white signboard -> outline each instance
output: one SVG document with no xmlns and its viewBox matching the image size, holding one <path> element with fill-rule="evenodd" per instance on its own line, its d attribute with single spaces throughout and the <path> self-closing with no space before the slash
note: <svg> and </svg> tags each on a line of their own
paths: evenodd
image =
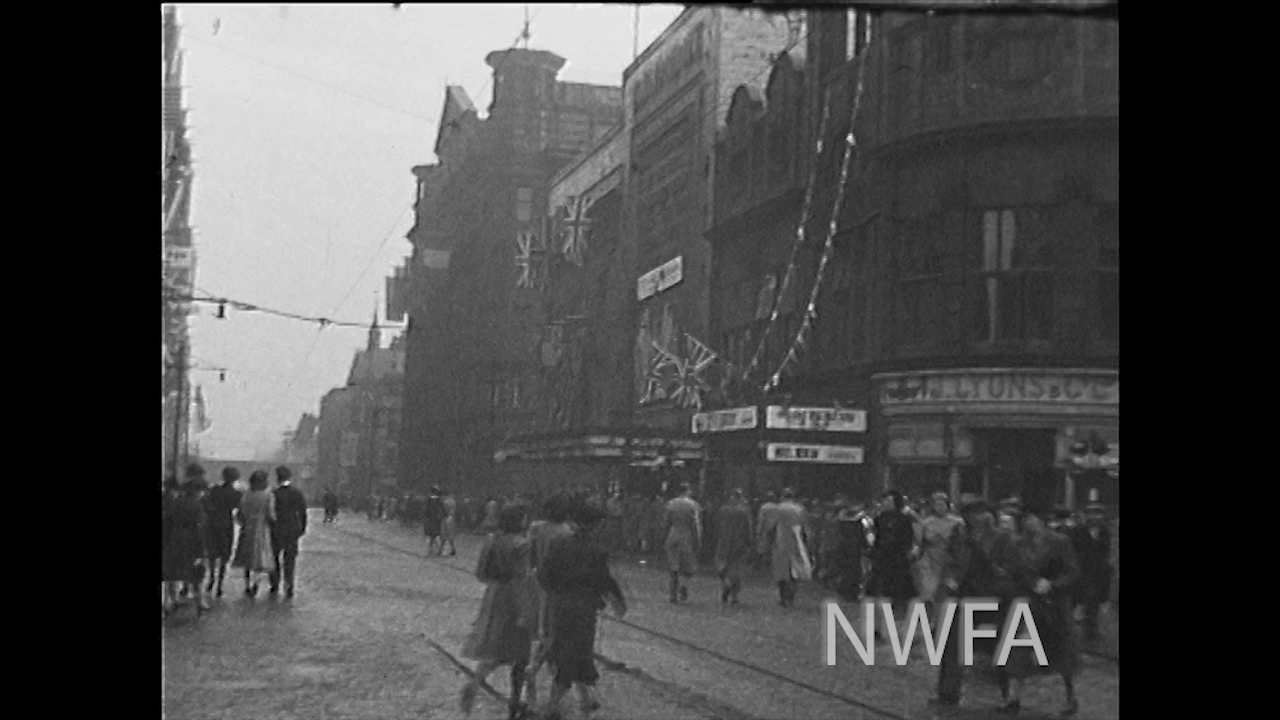
<svg viewBox="0 0 1280 720">
<path fill-rule="evenodd" d="M 778 462 L 800 462 L 834 464 L 862 464 L 864 460 L 863 448 L 854 446 L 807 445 L 800 444 L 779 443 L 768 443 L 767 448 L 767 460 Z"/>
<path fill-rule="evenodd" d="M 755 406 L 746 407 L 696 414 L 692 417 L 692 430 L 694 434 L 752 429 L 758 427 L 758 412 Z"/>
<path fill-rule="evenodd" d="M 682 281 L 682 256 L 678 256 L 661 266 L 644 274 L 638 279 L 637 292 L 638 299 L 643 300 L 667 289 Z"/>
<path fill-rule="evenodd" d="M 866 432 L 867 418 L 865 410 L 827 408 L 813 407 L 796 407 L 768 406 L 767 411 L 766 427 L 773 429 L 836 432 Z"/>
</svg>

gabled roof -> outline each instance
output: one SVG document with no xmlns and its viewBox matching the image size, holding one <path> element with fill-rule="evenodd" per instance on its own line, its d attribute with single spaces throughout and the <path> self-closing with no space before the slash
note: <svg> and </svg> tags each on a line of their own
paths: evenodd
<svg viewBox="0 0 1280 720">
<path fill-rule="evenodd" d="M 476 117 L 477 113 L 474 105 L 463 87 L 454 85 L 447 86 L 437 134 L 437 139 L 433 150 L 439 157 L 442 141 L 446 134 L 453 130 L 460 129 L 467 116 Z"/>
</svg>

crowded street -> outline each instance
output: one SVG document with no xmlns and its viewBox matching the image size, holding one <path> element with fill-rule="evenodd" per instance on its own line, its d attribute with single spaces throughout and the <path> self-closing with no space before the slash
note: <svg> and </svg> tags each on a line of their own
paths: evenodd
<svg viewBox="0 0 1280 720">
<path fill-rule="evenodd" d="M 166 621 L 164 633 L 164 710 L 168 718 L 461 718 L 457 699 L 472 664 L 458 657 L 485 589 L 473 573 L 483 537 L 460 533 L 457 556 L 428 556 L 421 530 L 348 512 L 335 524 L 324 524 L 314 509 L 312 529 L 301 541 L 295 598 L 245 597 L 238 577 L 226 580 L 226 593 L 198 618 L 193 608 L 182 608 Z M 906 667 L 896 667 L 885 644 L 878 648 L 877 666 L 866 667 L 841 637 L 835 668 L 824 665 L 820 602 L 827 594 L 822 587 L 804 585 L 794 607 L 779 608 L 765 581 L 747 582 L 740 607 L 721 607 L 715 577 L 695 576 L 687 604 L 667 603 L 662 562 L 621 557 L 612 566 L 630 600 L 630 611 L 621 622 L 606 614 L 598 635 L 600 718 L 842 718 L 992 717 L 1001 697 L 993 681 L 967 680 L 960 709 L 934 709 L 928 704 L 937 676 L 918 642 Z M 1119 697 L 1118 615 L 1106 614 L 1100 640 L 1085 653 L 1077 682 L 1081 718 L 1117 718 Z M 1054 716 L 1062 692 L 1049 677 L 1028 684 L 1023 701 L 1023 717 Z M 491 680 L 493 692 L 480 693 L 473 718 L 506 718 L 507 679 L 498 673 Z M 539 682 L 544 698 L 549 679 Z"/>
</svg>

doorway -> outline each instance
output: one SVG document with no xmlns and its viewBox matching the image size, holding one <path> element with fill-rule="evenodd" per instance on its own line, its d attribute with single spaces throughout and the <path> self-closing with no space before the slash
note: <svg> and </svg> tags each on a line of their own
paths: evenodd
<svg viewBox="0 0 1280 720">
<path fill-rule="evenodd" d="M 1056 429 L 1013 429 L 974 430 L 985 450 L 985 461 L 983 465 L 984 480 L 988 499 L 997 501 L 1012 495 L 1019 495 L 1024 502 L 1052 506 L 1057 493 L 1057 472 L 1054 466 L 1056 447 Z"/>
</svg>

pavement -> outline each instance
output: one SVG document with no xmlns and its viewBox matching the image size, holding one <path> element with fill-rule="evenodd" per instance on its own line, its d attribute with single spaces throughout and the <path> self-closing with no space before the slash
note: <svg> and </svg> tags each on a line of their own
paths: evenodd
<svg viewBox="0 0 1280 720">
<path fill-rule="evenodd" d="M 199 619 L 189 607 L 165 621 L 163 636 L 163 705 L 165 718 L 321 718 L 461 718 L 457 695 L 467 676 L 458 654 L 476 614 L 484 586 L 472 576 L 482 538 L 460 535 L 457 557 L 428 557 L 422 532 L 392 522 L 370 523 L 362 516 L 343 514 L 337 524 L 325 525 L 315 510 L 298 560 L 298 591 L 295 599 L 245 598 L 241 578 L 228 578 L 225 597 Z M 795 608 L 779 608 L 775 591 L 759 579 L 747 585 L 740 608 L 720 607 L 716 579 L 704 576 L 693 578 L 689 603 L 670 605 L 661 561 L 619 558 L 613 566 L 630 599 L 630 612 L 620 620 L 607 614 L 600 626 L 600 720 L 713 718 L 748 720 L 767 718 L 987 718 L 999 703 L 998 690 L 978 672 L 967 678 L 960 710 L 929 708 L 938 675 L 919 646 L 905 665 L 897 666 L 886 643 L 877 646 L 875 666 L 865 666 L 841 633 L 837 638 L 837 665 L 826 666 L 821 604 L 826 592 L 816 585 L 803 585 Z M 1081 718 L 1118 718 L 1118 664 L 1086 655 L 1077 683 Z M 1063 697 L 1060 679 L 1044 676 L 1028 681 L 1023 700 L 1024 717 L 1046 717 L 1057 712 Z M 471 718 L 506 718 L 506 702 L 482 692 Z M 507 693 L 507 674 L 501 670 L 489 679 L 496 693 Z M 1118 647 L 1118 617 L 1103 629 Z M 844 612 L 860 635 L 856 609 L 844 605 Z M 549 692 L 545 672 L 540 680 L 540 698 Z M 572 702 L 565 702 L 566 717 L 578 717 Z"/>
</svg>

